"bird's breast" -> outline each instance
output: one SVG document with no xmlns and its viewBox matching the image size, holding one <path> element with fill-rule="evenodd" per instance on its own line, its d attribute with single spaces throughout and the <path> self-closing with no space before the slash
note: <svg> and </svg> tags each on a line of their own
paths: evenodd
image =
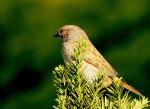
<svg viewBox="0 0 150 109">
<path fill-rule="evenodd" d="M 98 79 L 99 72 L 98 68 L 97 68 L 94 66 L 84 61 L 82 64 L 81 70 L 83 73 L 83 77 L 89 84 L 93 86 L 94 84 L 94 80 L 97 79 Z"/>
<path fill-rule="evenodd" d="M 71 55 L 72 57 L 73 49 L 74 49 L 73 45 L 68 43 L 64 43 L 62 47 L 62 53 L 64 61 L 66 62 L 70 61 Z"/>
</svg>

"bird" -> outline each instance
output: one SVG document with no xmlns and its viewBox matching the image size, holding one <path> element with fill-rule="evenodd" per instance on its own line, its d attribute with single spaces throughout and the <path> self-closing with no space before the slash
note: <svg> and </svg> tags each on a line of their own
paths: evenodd
<svg viewBox="0 0 150 109">
<path fill-rule="evenodd" d="M 72 56 L 74 52 L 74 49 L 76 49 L 76 44 L 82 40 L 86 43 L 86 50 L 85 54 L 81 57 L 83 61 L 81 67 L 82 65 L 82 73 L 83 77 L 87 82 L 88 84 L 93 85 L 95 80 L 97 79 L 100 74 L 100 72 L 104 71 L 105 73 L 103 84 L 104 87 L 108 87 L 112 85 L 113 83 L 113 79 L 119 77 L 118 73 L 117 72 L 106 60 L 101 54 L 94 46 L 83 29 L 76 25 L 65 25 L 60 28 L 59 28 L 57 32 L 54 36 L 56 37 L 60 37 L 62 46 L 62 54 L 64 62 L 67 63 L 71 61 Z M 123 80 L 121 80 L 120 86 L 142 97 L 143 95 L 135 88 L 128 84 Z"/>
</svg>

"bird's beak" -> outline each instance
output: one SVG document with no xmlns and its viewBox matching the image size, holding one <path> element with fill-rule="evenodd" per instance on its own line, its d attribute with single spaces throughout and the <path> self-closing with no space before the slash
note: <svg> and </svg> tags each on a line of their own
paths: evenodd
<svg viewBox="0 0 150 109">
<path fill-rule="evenodd" d="M 59 37 L 61 36 L 57 33 L 52 36 L 54 37 Z"/>
</svg>

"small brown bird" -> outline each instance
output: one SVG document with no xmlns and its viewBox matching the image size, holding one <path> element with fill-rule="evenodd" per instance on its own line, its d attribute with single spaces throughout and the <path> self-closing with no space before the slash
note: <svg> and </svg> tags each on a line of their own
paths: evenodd
<svg viewBox="0 0 150 109">
<path fill-rule="evenodd" d="M 84 79 L 91 85 L 93 85 L 95 79 L 99 76 L 101 71 L 103 71 L 105 72 L 104 81 L 103 83 L 104 87 L 110 86 L 112 84 L 112 80 L 116 77 L 119 77 L 118 74 L 104 58 L 100 53 L 94 46 L 90 41 L 88 38 L 88 37 L 84 31 L 79 27 L 75 25 L 68 25 L 61 27 L 58 31 L 58 33 L 54 36 L 56 37 L 60 37 L 62 42 L 62 50 L 63 58 L 65 62 L 65 63 L 69 62 L 76 46 L 77 42 L 81 40 L 81 39 L 85 42 L 87 46 L 86 47 L 86 53 L 82 56 L 83 62 L 82 61 L 83 75 Z M 121 82 L 121 86 L 126 89 L 140 96 L 143 96 L 140 92 L 133 87 L 127 84 L 126 82 L 122 81 Z"/>
</svg>

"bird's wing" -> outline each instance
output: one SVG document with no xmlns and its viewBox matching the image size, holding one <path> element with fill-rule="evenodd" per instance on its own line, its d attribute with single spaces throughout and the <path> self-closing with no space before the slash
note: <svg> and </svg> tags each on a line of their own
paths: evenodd
<svg viewBox="0 0 150 109">
<path fill-rule="evenodd" d="M 110 84 L 106 84 L 106 85 L 110 85 L 111 83 L 112 79 L 115 77 L 119 77 L 118 74 L 112 67 L 104 58 L 92 44 L 88 47 L 88 50 L 87 55 L 86 55 L 84 60 L 89 64 L 90 64 L 99 69 L 102 70 L 106 71 L 106 75 L 109 76 L 104 79 L 108 80 L 106 82 L 108 83 L 109 81 Z M 123 80 L 122 80 L 120 85 L 124 88 L 142 97 L 144 96 L 136 89 L 130 85 L 129 85 Z"/>
<path fill-rule="evenodd" d="M 91 45 L 89 49 L 88 47 L 88 51 L 90 51 L 86 53 L 88 54 L 86 55 L 84 60 L 88 63 L 96 67 L 101 70 L 103 70 L 107 73 L 105 74 L 109 76 L 112 78 L 118 76 L 117 72 L 111 67 L 111 66 L 104 58 L 97 50 L 93 45 L 92 46 Z"/>
</svg>

